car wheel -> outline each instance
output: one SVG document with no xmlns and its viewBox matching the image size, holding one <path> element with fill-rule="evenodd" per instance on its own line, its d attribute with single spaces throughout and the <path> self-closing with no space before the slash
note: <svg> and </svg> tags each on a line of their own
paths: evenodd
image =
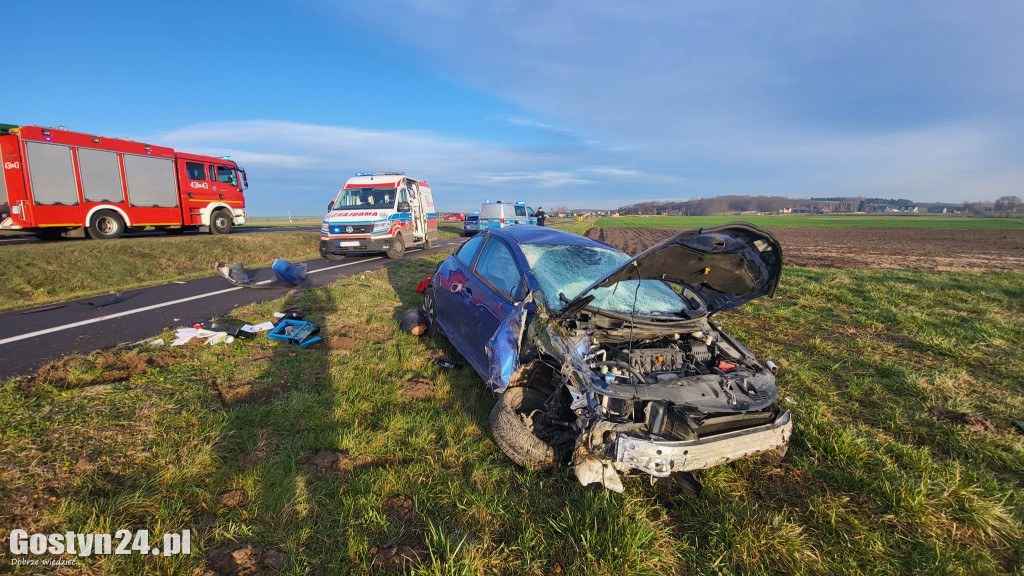
<svg viewBox="0 0 1024 576">
<path fill-rule="evenodd" d="M 565 458 L 564 451 L 555 447 L 541 439 L 537 434 L 543 432 L 534 421 L 538 411 L 543 411 L 547 395 L 536 390 L 519 387 L 512 387 L 499 396 L 490 416 L 491 432 L 496 444 L 515 463 L 532 470 L 548 470 Z"/>
<path fill-rule="evenodd" d="M 430 239 L 426 238 L 424 241 L 422 246 L 424 250 L 428 250 L 432 248 L 432 243 Z"/>
<path fill-rule="evenodd" d="M 391 249 L 386 252 L 387 257 L 394 260 L 403 259 L 405 252 L 405 244 L 401 234 L 395 236 Z"/>
<path fill-rule="evenodd" d="M 231 232 L 232 226 L 232 218 L 226 210 L 221 209 L 214 212 L 211 217 L 210 232 L 214 234 L 227 234 Z"/>
<path fill-rule="evenodd" d="M 434 337 L 440 334 L 440 330 L 436 324 L 436 304 L 435 295 L 433 287 L 428 285 L 423 294 L 422 310 L 428 321 L 428 336 Z"/>
<path fill-rule="evenodd" d="M 88 227 L 88 233 L 91 238 L 96 239 L 115 239 L 121 237 L 125 230 L 125 225 L 123 220 L 116 212 L 109 210 L 103 210 L 94 215 Z"/>
</svg>

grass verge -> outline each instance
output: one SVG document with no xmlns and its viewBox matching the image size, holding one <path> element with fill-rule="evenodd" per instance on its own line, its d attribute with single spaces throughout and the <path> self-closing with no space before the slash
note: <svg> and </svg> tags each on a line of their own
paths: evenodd
<svg viewBox="0 0 1024 576">
<path fill-rule="evenodd" d="M 717 225 L 739 220 L 749 222 L 762 227 L 837 227 L 872 228 L 908 227 L 938 229 L 967 230 L 1024 230 L 1024 218 L 997 218 L 950 216 L 902 215 L 882 216 L 860 215 L 766 215 L 745 214 L 732 216 L 634 217 L 599 218 L 594 225 L 601 227 L 648 227 L 687 228 Z"/>
<path fill-rule="evenodd" d="M 416 573 L 562 574 L 970 574 L 1019 573 L 1024 559 L 1024 439 L 1009 423 L 1024 414 L 1020 385 L 1024 378 L 1024 276 L 1011 273 L 962 274 L 787 268 L 777 298 L 753 303 L 720 320 L 763 359 L 779 363 L 781 395 L 794 414 L 795 429 L 790 452 L 779 467 L 754 459 L 703 472 L 705 491 L 698 500 L 672 496 L 642 477 L 627 478 L 624 495 L 579 486 L 569 468 L 537 474 L 513 466 L 488 438 L 488 414 L 494 400 L 471 368 L 443 371 L 429 363 L 432 355 L 454 356 L 446 341 L 406 336 L 395 324 L 402 311 L 419 303 L 414 284 L 434 270 L 436 256 L 408 262 L 281 301 L 238 309 L 235 320 L 256 322 L 289 305 L 303 306 L 324 329 L 328 345 L 304 350 L 259 339 L 226 346 L 124 352 L 67 360 L 36 375 L 8 381 L 0 390 L 0 525 L 43 532 L 194 529 L 193 555 L 173 558 L 126 556 L 80 560 L 80 569 L 109 573 L 189 573 L 239 560 L 289 573 L 362 573 L 391 566 L 395 558 L 412 557 Z M 970 412 L 972 423 L 951 421 L 949 412 Z"/>
</svg>

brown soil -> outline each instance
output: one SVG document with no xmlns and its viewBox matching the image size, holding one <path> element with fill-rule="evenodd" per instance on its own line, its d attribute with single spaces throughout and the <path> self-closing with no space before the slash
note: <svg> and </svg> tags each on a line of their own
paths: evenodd
<svg viewBox="0 0 1024 576">
<path fill-rule="evenodd" d="M 383 514 L 388 518 L 403 526 L 411 523 L 415 519 L 414 503 L 412 499 L 404 495 L 397 495 L 390 498 L 384 502 L 382 509 Z"/>
<path fill-rule="evenodd" d="M 256 387 L 248 383 L 236 384 L 218 385 L 217 388 L 220 399 L 223 406 L 228 408 L 236 406 L 261 402 L 275 398 L 280 395 L 286 390 L 285 386 Z"/>
<path fill-rule="evenodd" d="M 393 458 L 381 458 L 369 455 L 350 456 L 349 454 L 331 451 L 319 451 L 321 452 L 307 454 L 300 458 L 299 462 L 300 468 L 305 474 L 316 474 L 333 476 L 340 479 L 357 469 L 382 467 L 398 461 Z"/>
<path fill-rule="evenodd" d="M 220 546 L 211 551 L 207 557 L 207 562 L 214 575 L 223 576 L 260 576 L 280 573 L 288 562 L 288 554 L 258 545 L 243 543 L 231 543 Z"/>
<path fill-rule="evenodd" d="M 376 569 L 391 572 L 400 572 L 405 570 L 406 566 L 412 566 L 420 563 L 420 552 L 408 544 L 399 543 L 376 547 L 372 547 L 370 551 L 373 556 L 372 566 Z"/>
<path fill-rule="evenodd" d="M 412 400 L 426 400 L 434 397 L 436 393 L 431 382 L 425 379 L 420 378 L 416 378 L 402 383 L 400 388 L 404 396 Z"/>
<path fill-rule="evenodd" d="M 246 496 L 242 490 L 232 490 L 223 492 L 217 496 L 218 503 L 228 508 L 233 508 L 243 504 L 246 500 Z"/>
<path fill-rule="evenodd" d="M 846 228 L 782 227 L 768 229 L 780 240 L 786 265 L 846 268 L 940 270 L 945 271 L 1024 270 L 1024 230 L 940 230 L 909 228 Z M 680 230 L 665 228 L 595 228 L 587 231 L 586 236 L 609 244 L 631 254 L 635 254 L 666 239 Z"/>
<path fill-rule="evenodd" d="M 996 433 L 995 425 L 986 417 L 982 415 L 974 413 L 966 413 L 948 410 L 940 408 L 933 408 L 929 411 L 936 419 L 948 421 L 961 426 L 973 432 L 982 434 L 991 435 Z"/>
<path fill-rule="evenodd" d="M 96 351 L 90 354 L 71 356 L 53 362 L 39 369 L 28 381 L 29 386 L 47 384 L 65 388 L 75 388 L 123 381 L 145 372 L 151 368 L 164 368 L 173 364 L 175 360 L 173 353 L 166 351 L 149 354 L 134 351 L 120 352 Z"/>
</svg>

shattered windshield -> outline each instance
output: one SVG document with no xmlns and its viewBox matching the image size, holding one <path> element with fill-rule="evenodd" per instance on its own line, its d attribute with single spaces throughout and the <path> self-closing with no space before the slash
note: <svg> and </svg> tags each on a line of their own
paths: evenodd
<svg viewBox="0 0 1024 576">
<path fill-rule="evenodd" d="M 521 248 L 543 292 L 546 305 L 553 310 L 561 310 L 566 303 L 557 296 L 561 293 L 569 300 L 575 299 L 586 288 L 631 260 L 629 256 L 618 251 L 590 246 L 524 244 Z M 636 302 L 635 313 L 644 315 L 677 314 L 689 306 L 676 290 L 661 280 L 645 279 L 640 281 L 627 280 L 593 291 L 594 299 L 589 306 L 612 312 L 628 314 L 634 311 L 634 298 Z"/>
<path fill-rule="evenodd" d="M 361 209 L 395 209 L 396 189 L 391 185 L 387 187 L 369 187 L 342 189 L 339 193 L 332 208 L 334 210 Z"/>
</svg>

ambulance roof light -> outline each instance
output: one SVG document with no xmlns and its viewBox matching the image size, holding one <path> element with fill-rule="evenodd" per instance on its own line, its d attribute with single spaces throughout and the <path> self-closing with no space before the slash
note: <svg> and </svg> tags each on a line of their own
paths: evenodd
<svg viewBox="0 0 1024 576">
<path fill-rule="evenodd" d="M 359 177 L 385 176 L 400 176 L 404 175 L 404 172 L 356 172 L 354 176 Z"/>
<path fill-rule="evenodd" d="M 517 200 L 516 205 L 521 206 L 525 206 L 526 204 L 526 202 L 524 201 L 518 201 Z"/>
</svg>

